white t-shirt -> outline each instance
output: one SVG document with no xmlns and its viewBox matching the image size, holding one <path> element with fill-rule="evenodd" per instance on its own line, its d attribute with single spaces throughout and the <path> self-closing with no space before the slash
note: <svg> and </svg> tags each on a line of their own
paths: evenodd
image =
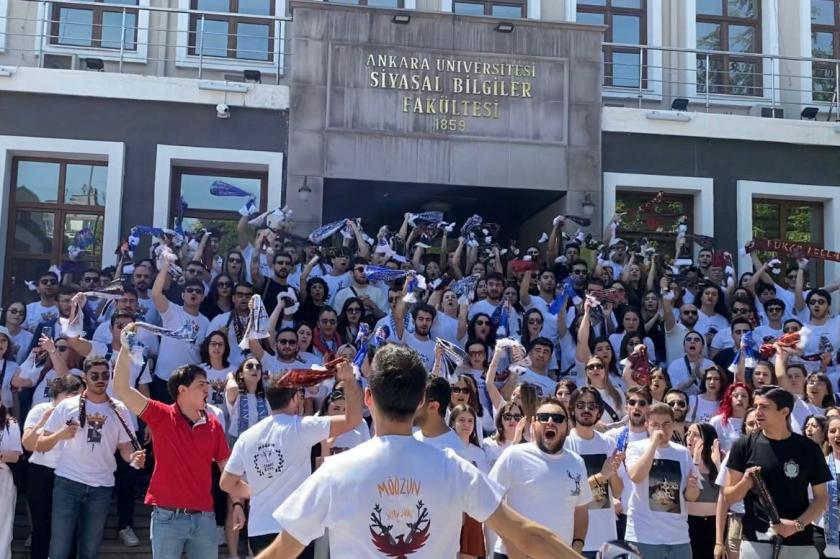
<svg viewBox="0 0 840 559">
<path fill-rule="evenodd" d="M 159 313 L 154 305 L 154 303 L 151 298 L 142 298 L 138 297 L 138 305 L 139 309 L 137 315 L 137 320 L 158 325 L 161 323 L 161 318 Z"/>
<path fill-rule="evenodd" d="M 375 335 L 378 330 L 383 327 L 387 328 L 388 335 L 385 339 L 386 342 L 400 343 L 400 340 L 397 336 L 394 318 L 390 313 L 378 320 L 373 329 L 371 334 Z M 406 320 L 404 333 L 413 333 L 414 329 L 413 324 L 413 320 Z"/>
<path fill-rule="evenodd" d="M 228 473 L 246 477 L 252 493 L 248 526 L 248 537 L 277 533 L 281 530 L 272 514 L 294 490 L 302 484 L 311 473 L 311 447 L 330 436 L 330 419 L 322 417 L 305 417 L 277 414 L 262 420 L 240 436 L 233 448 L 225 468 Z"/>
<path fill-rule="evenodd" d="M 50 400 L 50 388 L 53 383 L 60 375 L 53 369 L 47 372 L 41 382 L 35 385 L 38 381 L 43 368 L 42 366 L 32 366 L 32 361 L 28 360 L 21 367 L 21 377 L 31 381 L 32 382 L 34 386 L 32 396 L 32 405 L 36 405 Z M 82 370 L 73 368 L 75 369 L 70 369 L 68 373 L 81 378 Z"/>
<path fill-rule="evenodd" d="M 163 328 L 178 330 L 187 322 L 196 338 L 194 343 L 167 337 L 161 337 L 159 355 L 156 367 L 155 375 L 163 380 L 168 380 L 173 370 L 182 365 L 200 363 L 200 346 L 206 335 L 209 322 L 207 318 L 202 315 L 194 316 L 187 314 L 181 306 L 169 302 L 168 310 L 161 314 Z"/>
<path fill-rule="evenodd" d="M 634 542 L 641 542 L 653 545 L 673 545 L 689 543 L 688 522 L 688 514 L 684 494 L 688 476 L 691 471 L 699 478 L 699 474 L 687 449 L 683 446 L 670 442 L 667 447 L 657 448 L 649 475 L 640 483 L 634 483 L 627 516 L 626 540 Z M 630 443 L 627 448 L 625 462 L 629 471 L 642 456 L 650 443 L 646 440 Z"/>
<path fill-rule="evenodd" d="M 135 387 L 142 385 L 147 385 L 151 383 L 152 379 L 148 364 L 144 365 L 139 365 L 132 360 L 129 360 L 129 380 L 130 386 Z M 110 369 L 112 373 L 110 381 L 107 388 L 107 394 L 114 399 L 113 386 L 113 373 L 119 351 L 113 349 L 109 359 L 110 365 Z M 91 342 L 92 348 L 90 355 L 100 356 L 105 357 L 108 353 L 108 349 L 106 345 L 95 341 Z M 132 425 L 135 432 L 139 431 L 138 430 L 137 416 L 129 410 Z"/>
<path fill-rule="evenodd" d="M 208 334 L 220 330 L 227 331 L 228 341 L 230 348 L 229 362 L 235 368 L 244 361 L 245 356 L 244 351 L 240 349 L 235 327 L 232 321 L 228 323 L 230 319 L 231 313 L 227 312 L 218 315 L 211 320 L 206 330 Z M 243 317 L 239 317 L 241 327 L 241 331 L 244 335 L 248 322 L 248 316 Z"/>
<path fill-rule="evenodd" d="M 804 327 L 810 331 L 804 348 L 803 355 L 815 355 L 819 353 L 820 338 L 825 338 L 833 347 L 836 353 L 840 346 L 840 317 L 833 317 L 821 325 L 815 325 L 811 323 L 806 323 Z M 820 367 L 820 361 L 801 361 L 809 373 L 818 371 Z"/>
<path fill-rule="evenodd" d="M 360 286 L 349 284 L 345 287 L 337 291 L 333 300 L 333 308 L 340 312 L 346 300 L 350 298 L 357 297 L 368 296 L 377 307 L 383 312 L 387 312 L 389 308 L 387 293 L 381 289 L 373 285 Z"/>
<path fill-rule="evenodd" d="M 47 452 L 43 452 L 37 451 L 33 452 L 29 459 L 30 463 L 38 464 L 52 469 L 56 468 L 61 454 L 60 445 L 56 445 L 54 448 Z M 24 430 L 35 427 L 48 410 L 54 409 L 51 402 L 43 402 L 32 407 L 27 416 L 24 425 Z M 43 427 L 36 432 L 40 435 L 43 431 Z"/>
<path fill-rule="evenodd" d="M 40 332 L 33 332 L 39 323 L 54 320 L 59 317 L 59 310 L 57 304 L 47 307 L 43 306 L 39 300 L 26 305 L 26 321 L 21 325 L 35 335 L 40 336 Z M 57 336 L 57 331 L 53 336 Z"/>
<path fill-rule="evenodd" d="M 415 334 L 411 333 L 405 332 L 402 341 L 406 346 L 417 352 L 421 359 L 427 372 L 431 372 L 433 368 L 435 359 L 435 351 L 436 341 L 432 338 L 425 340 L 418 339 Z"/>
<path fill-rule="evenodd" d="M 21 443 L 21 432 L 17 423 L 7 416 L 7 423 L 5 428 L 0 429 L 0 452 L 17 452 L 22 453 L 23 449 Z M 0 462 L 0 469 L 9 469 L 9 466 L 4 462 Z"/>
<path fill-rule="evenodd" d="M 458 327 L 459 323 L 457 318 L 452 317 L 439 310 L 436 314 L 431 330 L 431 338 L 434 339 L 440 338 L 456 345 L 460 345 L 460 341 L 458 338 Z"/>
<path fill-rule="evenodd" d="M 722 488 L 726 486 L 727 480 L 727 467 L 729 455 L 728 453 L 723 459 L 717 476 L 714 482 L 717 486 Z M 740 514 L 744 514 L 745 510 L 743 501 L 739 501 L 730 505 L 730 511 Z"/>
<path fill-rule="evenodd" d="M 708 421 L 715 429 L 719 438 L 721 451 L 728 453 L 732 446 L 742 435 L 741 430 L 743 423 L 743 418 L 730 417 L 725 424 L 722 415 L 715 415 Z"/>
<path fill-rule="evenodd" d="M 407 436 L 375 437 L 352 450 L 331 457 L 278 508 L 274 515 L 282 529 L 304 545 L 324 534 L 325 527 L 329 529 L 330 553 L 333 558 L 376 559 L 406 555 L 414 559 L 437 559 L 454 558 L 459 550 L 463 513 L 482 523 L 497 510 L 501 502 L 502 489 L 467 462 L 457 457 L 451 450 L 441 451 Z M 413 533 L 409 526 L 417 522 Z"/>
<path fill-rule="evenodd" d="M 593 490 L 593 497 L 588 506 L 589 512 L 589 525 L 583 549 L 585 551 L 597 551 L 604 542 L 617 539 L 616 524 L 616 519 L 612 502 L 613 496 L 608 483 Z M 575 453 L 581 457 L 585 465 L 587 478 L 600 473 L 606 460 L 610 458 L 615 451 L 615 444 L 604 435 L 595 431 L 592 439 L 584 439 L 574 429 L 568 436 L 565 443 L 565 448 Z"/>
<path fill-rule="evenodd" d="M 690 423 L 699 422 L 708 423 L 712 417 L 716 414 L 720 405 L 719 401 L 709 401 L 699 395 L 689 396 L 689 408 L 686 417 L 686 421 Z"/>
<path fill-rule="evenodd" d="M 331 447 L 331 455 L 335 455 L 353 448 L 371 439 L 371 433 L 366 421 L 362 420 L 355 428 L 336 437 Z"/>
<path fill-rule="evenodd" d="M 138 329 L 136 333 L 139 340 L 144 346 L 144 354 L 147 356 L 156 356 L 159 351 L 159 337 L 144 329 Z M 106 344 L 112 344 L 113 339 L 110 322 L 106 321 L 99 325 L 95 330 L 91 341 Z"/>
<path fill-rule="evenodd" d="M 482 448 L 471 443 L 464 445 L 462 444 L 461 452 L 459 454 L 462 458 L 477 468 L 484 474 L 488 474 L 490 470 L 489 462 L 485 453 Z"/>
<path fill-rule="evenodd" d="M 468 319 L 471 320 L 478 314 L 482 313 L 486 314 L 491 317 L 501 303 L 495 305 L 491 303 L 486 299 L 481 300 L 476 302 L 471 305 L 468 312 Z"/>
<path fill-rule="evenodd" d="M 687 366 L 685 358 L 680 358 L 673 361 L 668 365 L 667 370 L 669 376 L 673 387 L 677 387 L 689 379 L 691 372 Z M 714 362 L 706 358 L 702 358 L 701 362 L 697 368 L 698 378 L 702 378 L 702 371 L 708 368 L 716 366 Z M 699 388 L 698 384 L 700 380 L 696 380 L 693 385 L 684 390 L 690 394 L 696 394 Z"/>
<path fill-rule="evenodd" d="M 666 330 L 665 340 L 666 352 L 666 358 L 665 362 L 669 363 L 677 359 L 681 359 L 685 353 L 684 346 L 684 339 L 690 329 L 681 323 L 677 322 L 672 330 L 668 331 Z"/>
<path fill-rule="evenodd" d="M 510 440 L 500 445 L 494 436 L 490 436 L 483 439 L 483 448 L 488 461 L 491 468 L 499 458 L 505 449 L 512 445 Z"/>
<path fill-rule="evenodd" d="M 18 369 L 18 365 L 15 361 L 3 359 L 0 359 L 0 376 L 2 376 L 2 382 L 0 382 L 0 401 L 6 408 L 11 409 L 13 405 L 13 396 L 11 388 L 11 381 Z"/>
<path fill-rule="evenodd" d="M 618 468 L 618 474 L 623 484 L 621 499 L 622 509 L 626 515 L 628 509 L 634 486 L 624 463 Z M 644 440 L 648 439 L 648 435 L 647 431 L 637 432 L 627 430 L 628 432 L 625 444 L 632 442 Z M 605 434 L 610 440 L 615 447 L 621 432 L 626 427 L 617 427 L 609 431 Z"/>
<path fill-rule="evenodd" d="M 621 343 L 626 333 L 622 332 L 623 333 L 614 333 L 609 336 L 609 340 L 613 349 L 615 357 L 621 355 Z M 653 342 L 649 337 L 645 336 L 642 341 L 646 347 L 650 362 L 659 363 L 659 356 L 657 356 Z"/>
<path fill-rule="evenodd" d="M 351 276 L 349 272 L 337 275 L 332 275 L 332 273 L 321 276 L 327 285 L 329 290 L 329 303 L 332 304 L 338 291 L 350 285 L 351 281 Z M 336 311 L 340 311 L 339 307 Z"/>
<path fill-rule="evenodd" d="M 783 334 L 782 328 L 777 329 L 773 328 L 768 324 L 762 324 L 754 329 L 753 339 L 759 344 L 764 343 L 772 339 L 775 340 Z"/>
<path fill-rule="evenodd" d="M 29 346 L 32 344 L 33 334 L 25 329 L 21 329 L 16 335 L 12 336 L 12 341 L 18 348 L 16 359 L 17 363 L 22 363 L 27 357 L 29 353 Z"/>
<path fill-rule="evenodd" d="M 454 431 L 450 429 L 443 434 L 436 437 L 425 437 L 420 429 L 413 433 L 414 438 L 419 441 L 434 447 L 440 450 L 444 450 L 448 449 L 452 450 L 458 454 L 460 454 L 464 444 Z"/>
<path fill-rule="evenodd" d="M 703 336 L 707 335 L 710 329 L 714 329 L 718 332 L 722 331 L 729 327 L 729 323 L 726 318 L 722 315 L 715 313 L 711 315 L 707 315 L 700 309 L 698 309 L 698 320 L 695 325 L 694 329 Z"/>
<path fill-rule="evenodd" d="M 207 380 L 210 385 L 210 394 L 207 401 L 215 406 L 223 408 L 225 404 L 225 389 L 229 374 L 234 371 L 234 367 L 230 366 L 223 369 L 216 369 L 205 363 L 201 365 L 206 374 Z"/>
<path fill-rule="evenodd" d="M 571 451 L 564 450 L 556 454 L 547 454 L 540 450 L 535 443 L 525 443 L 508 447 L 496 462 L 490 473 L 490 479 L 500 484 L 504 489 L 506 503 L 516 511 L 546 527 L 568 544 L 572 543 L 574 526 L 574 511 L 576 507 L 586 505 L 592 501 L 593 496 L 589 487 L 586 467 L 582 458 Z M 504 544 L 499 538 L 494 549 L 498 553 L 507 554 Z"/>
<path fill-rule="evenodd" d="M 115 453 L 119 444 L 131 442 L 128 435 L 109 403 L 94 403 L 88 400 L 86 404 L 86 422 L 84 427 L 77 430 L 75 437 L 58 443 L 61 448 L 61 458 L 55 470 L 56 475 L 76 482 L 95 487 L 114 487 Z M 79 423 L 80 396 L 63 400 L 55 409 L 44 427 L 45 432 L 54 433 L 60 430 L 69 419 Z M 128 411 L 122 403 L 115 400 L 115 404 L 126 423 L 130 425 Z"/>
<path fill-rule="evenodd" d="M 545 375 L 536 372 L 528 368 L 524 373 L 520 374 L 517 382 L 535 385 L 538 397 L 554 396 L 554 393 L 557 382 Z"/>
</svg>

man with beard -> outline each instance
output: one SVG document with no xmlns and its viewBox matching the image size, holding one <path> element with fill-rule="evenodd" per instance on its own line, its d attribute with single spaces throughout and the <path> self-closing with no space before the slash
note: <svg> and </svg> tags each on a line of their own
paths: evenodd
<svg viewBox="0 0 840 559">
<path fill-rule="evenodd" d="M 539 337 L 534 339 L 528 352 L 528 356 L 530 360 L 530 366 L 514 380 L 517 383 L 528 383 L 536 386 L 538 396 L 542 397 L 552 394 L 557 383 L 548 376 L 548 369 L 551 359 L 553 349 L 553 345 L 549 339 L 544 337 Z"/>
<path fill-rule="evenodd" d="M 419 429 L 414 432 L 414 436 L 417 440 L 433 446 L 441 450 L 450 449 L 457 453 L 465 446 L 457 435 L 446 423 L 445 418 L 451 399 L 451 388 L 447 380 L 441 377 L 430 377 L 426 384 L 424 401 L 415 413 L 413 423 Z"/>
<path fill-rule="evenodd" d="M 646 425 L 648 408 L 652 400 L 649 388 L 645 386 L 633 386 L 627 390 L 625 409 L 628 419 L 628 424 L 624 426 L 615 428 L 606 433 L 616 451 L 624 453 L 629 443 L 649 438 Z M 621 463 L 618 473 L 623 485 L 620 501 L 620 511 L 617 516 L 617 536 L 619 540 L 623 540 L 625 534 L 628 508 L 633 488 L 633 484 L 629 477 L 625 464 Z"/>
<path fill-rule="evenodd" d="M 629 506 L 626 539 L 637 545 L 645 559 L 690 559 L 692 555 L 688 530 L 686 501 L 695 501 L 699 495 L 699 473 L 688 450 L 683 446 L 671 442 L 675 420 L 673 409 L 664 404 L 656 404 L 650 407 L 647 422 L 650 439 L 629 443 L 626 453 L 626 465 L 634 487 Z"/>
<path fill-rule="evenodd" d="M 417 305 L 412 312 L 414 331 L 410 332 L 405 331 L 405 325 L 404 314 L 406 305 L 402 296 L 397 304 L 394 318 L 397 336 L 403 344 L 417 352 L 420 356 L 428 372 L 432 371 L 435 359 L 435 348 L 436 342 L 430 336 L 431 329 L 437 312 L 435 308 L 427 304 Z M 410 282 L 405 282 L 404 293 Z"/>
<path fill-rule="evenodd" d="M 795 395 L 775 385 L 765 385 L 755 391 L 755 418 L 758 424 L 757 431 L 735 442 L 728 457 L 726 486 L 722 490 L 728 505 L 743 499 L 745 509 L 740 556 L 744 559 L 765 559 L 773 555 L 773 544 L 767 541 L 767 531 L 771 528 L 766 508 L 753 490 L 755 486 L 752 473 L 759 471 L 769 494 L 778 510 L 780 522 L 772 525 L 772 533 L 783 538 L 780 556 L 789 558 L 816 559 L 818 553 L 814 547 L 812 523 L 822 517 L 828 503 L 828 483 L 833 478 L 819 447 L 807 438 L 790 431 L 790 416 L 793 409 Z"/>
<path fill-rule="evenodd" d="M 79 559 L 89 559 L 97 556 L 111 502 L 115 480 L 114 473 L 117 467 L 115 452 L 119 451 L 121 459 L 137 468 L 142 468 L 145 461 L 145 451 L 133 449 L 129 426 L 130 422 L 126 406 L 106 395 L 111 375 L 109 362 L 102 358 L 90 358 L 84 362 L 84 380 L 87 387 L 81 395 L 63 400 L 53 411 L 36 443 L 36 451 L 47 452 L 61 442 L 61 457 L 55 470 L 51 527 L 50 558 L 65 559 L 70 555 L 75 533 L 78 535 Z"/>
<path fill-rule="evenodd" d="M 57 299 L 59 280 L 58 275 L 50 270 L 41 274 L 36 285 L 36 289 L 40 300 L 27 304 L 26 309 L 26 322 L 23 327 L 33 333 L 36 340 L 40 337 L 40 333 L 36 329 L 39 323 L 52 321 L 58 318 L 59 314 Z"/>
<path fill-rule="evenodd" d="M 113 304 L 113 312 L 107 313 L 108 319 L 102 321 L 96 329 L 92 337 L 92 341 L 113 347 L 114 342 L 111 319 L 114 314 L 130 315 L 133 319 L 148 322 L 141 317 L 141 308 L 139 304 L 139 294 L 135 288 L 128 286 L 123 289 L 123 295 Z M 157 355 L 159 344 L 159 337 L 146 330 L 141 330 L 138 334 L 138 338 L 145 347 L 144 352 L 147 357 Z M 159 322 L 160 318 L 158 312 L 154 309 L 154 314 Z"/>
<path fill-rule="evenodd" d="M 664 395 L 664 403 L 673 410 L 671 441 L 684 446 L 685 444 L 685 431 L 686 427 L 685 422 L 689 407 L 688 404 L 689 400 L 688 396 L 684 391 L 677 389 L 671 389 Z"/>
<path fill-rule="evenodd" d="M 153 324 L 160 324 L 160 317 L 150 296 L 149 292 L 152 282 L 152 271 L 149 266 L 141 264 L 136 266 L 132 274 L 132 285 L 137 293 L 137 302 L 138 304 L 137 319 L 141 321 Z"/>
<path fill-rule="evenodd" d="M 811 331 L 802 352 L 805 357 L 816 356 L 824 351 L 820 348 L 831 347 L 836 348 L 840 347 L 840 318 L 831 316 L 831 309 L 832 299 L 828 290 L 824 288 L 814 289 L 807 294 L 807 299 L 803 296 L 805 268 L 809 262 L 805 259 L 798 259 L 799 268 L 797 273 L 794 310 L 799 315 L 804 314 L 807 306 L 809 319 L 803 326 Z M 804 360 L 809 373 L 816 372 L 821 367 L 820 360 Z M 834 358 L 832 362 L 829 366 L 833 365 Z"/>
<path fill-rule="evenodd" d="M 608 437 L 594 430 L 594 426 L 603 414 L 604 404 L 599 392 L 591 387 L 585 386 L 575 390 L 570 397 L 571 416 L 573 428 L 565 443 L 565 448 L 581 456 L 586 466 L 589 485 L 594 497 L 588 506 L 589 526 L 582 552 L 585 557 L 593 559 L 603 543 L 617 538 L 616 527 L 616 517 L 613 506 L 613 498 L 622 494 L 622 482 L 616 471 L 623 460 L 623 454 L 616 451 L 614 444 Z"/>
<path fill-rule="evenodd" d="M 468 315 L 469 321 L 476 315 L 480 313 L 484 313 L 492 317 L 497 308 L 502 304 L 502 299 L 505 283 L 504 276 L 498 272 L 490 272 L 485 276 L 487 293 L 486 298 L 471 305 Z"/>
<path fill-rule="evenodd" d="M 333 300 L 333 306 L 340 310 L 348 298 L 355 297 L 362 301 L 364 308 L 364 320 L 372 322 L 384 317 L 388 308 L 387 297 L 387 292 L 374 285 L 370 285 L 364 271 L 369 262 L 365 257 L 355 257 L 350 260 L 351 269 L 350 274 L 350 285 L 337 291 Z M 347 341 L 352 343 L 352 339 Z"/>
<path fill-rule="evenodd" d="M 695 326 L 699 318 L 698 308 L 693 304 L 683 304 L 679 309 L 679 321 L 674 315 L 674 302 L 679 294 L 679 287 L 674 283 L 669 290 L 663 285 L 662 295 L 663 307 L 663 315 L 665 327 L 666 363 L 670 363 L 686 354 L 682 343 L 685 337 Z"/>
<path fill-rule="evenodd" d="M 713 260 L 714 254 L 711 249 L 702 248 L 698 253 L 698 257 L 697 262 L 700 273 L 704 278 L 709 278 Z"/>
<path fill-rule="evenodd" d="M 292 268 L 293 262 L 291 256 L 284 252 L 275 253 L 273 260 L 273 277 L 265 277 L 260 270 L 259 261 L 258 263 L 260 253 L 255 251 L 252 261 L 252 275 L 254 288 L 262 294 L 262 298 L 268 314 L 272 313 L 277 305 L 277 298 L 280 293 L 285 292 L 290 288 L 297 294 L 297 289 L 290 285 L 288 279 Z"/>
<path fill-rule="evenodd" d="M 532 428 L 532 442 L 510 446 L 504 451 L 491 470 L 490 477 L 505 489 L 505 500 L 510 507 L 528 518 L 546 526 L 563 541 L 569 543 L 579 552 L 583 549 L 588 528 L 588 504 L 593 498 L 589 483 L 586 466 L 582 458 L 573 452 L 563 448 L 569 431 L 568 412 L 563 403 L 554 398 L 545 398 L 537 410 Z M 526 556 L 502 537 L 496 543 L 494 559 Z"/>
<path fill-rule="evenodd" d="M 245 351 L 239 348 L 239 344 L 244 336 L 248 323 L 250 312 L 249 303 L 255 291 L 253 286 L 245 281 L 235 284 L 233 291 L 233 310 L 220 314 L 211 320 L 208 327 L 207 332 L 223 331 L 227 332 L 230 348 L 229 362 L 232 367 L 236 368 L 244 359 Z"/>
</svg>

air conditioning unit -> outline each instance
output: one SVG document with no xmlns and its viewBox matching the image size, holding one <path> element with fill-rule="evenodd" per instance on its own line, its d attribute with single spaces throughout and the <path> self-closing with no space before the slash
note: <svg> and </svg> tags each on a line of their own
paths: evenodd
<svg viewBox="0 0 840 559">
<path fill-rule="evenodd" d="M 79 59 L 77 55 L 69 54 L 43 54 L 42 67 L 50 69 L 59 69 L 74 70 L 79 69 Z"/>
<path fill-rule="evenodd" d="M 755 105 L 750 108 L 750 116 L 759 116 L 763 118 L 769 118 L 784 119 L 784 109 L 780 107 L 773 107 L 765 105 Z"/>
</svg>

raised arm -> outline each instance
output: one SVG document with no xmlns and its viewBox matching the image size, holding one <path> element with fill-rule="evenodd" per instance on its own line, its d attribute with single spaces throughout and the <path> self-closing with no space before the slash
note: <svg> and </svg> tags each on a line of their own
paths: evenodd
<svg viewBox="0 0 840 559">
<path fill-rule="evenodd" d="M 804 272 L 809 260 L 801 258 L 797 260 L 797 275 L 795 285 L 795 300 L 794 307 L 797 312 L 801 312 L 806 306 L 804 295 Z"/>
<path fill-rule="evenodd" d="M 136 415 L 140 415 L 146 408 L 148 404 L 148 398 L 132 386 L 130 380 L 131 357 L 129 348 L 128 335 L 136 333 L 136 326 L 133 324 L 129 324 L 121 331 L 121 348 L 118 354 L 114 368 L 114 373 L 113 384 L 114 394 L 130 411 Z"/>
<path fill-rule="evenodd" d="M 447 232 L 445 228 L 443 228 L 441 236 L 441 242 L 439 259 L 439 263 L 440 269 L 445 271 L 446 269 L 448 254 L 448 245 Z"/>
<path fill-rule="evenodd" d="M 410 281 L 408 277 L 406 277 L 403 283 L 403 287 L 397 301 L 393 312 L 395 325 L 396 334 L 398 339 L 402 341 L 405 331 L 406 304 L 404 299 L 407 294 Z"/>
<path fill-rule="evenodd" d="M 36 446 L 40 432 L 53 412 L 54 408 L 48 408 L 46 411 L 35 425 L 24 430 L 22 436 L 21 442 L 24 449 L 30 452 L 36 452 Z"/>
<path fill-rule="evenodd" d="M 362 393 L 358 382 L 355 377 L 352 364 L 349 361 L 345 360 L 338 365 L 336 376 L 337 381 L 342 381 L 344 387 L 346 408 L 344 415 L 330 416 L 330 437 L 336 437 L 353 429 L 361 423 L 363 419 L 362 412 Z"/>
<path fill-rule="evenodd" d="M 313 258 L 308 261 L 301 272 L 299 288 L 300 302 L 303 303 L 306 299 L 308 295 L 307 290 L 307 285 L 309 277 L 314 267 L 320 261 L 320 256 L 316 254 Z"/>
<path fill-rule="evenodd" d="M 364 239 L 361 228 L 359 226 L 354 220 L 348 220 L 348 224 L 354 235 L 357 246 L 357 254 L 362 257 L 368 258 L 370 253 L 370 248 Z"/>
<path fill-rule="evenodd" d="M 463 272 L 460 266 L 461 259 L 465 244 L 465 240 L 463 237 L 459 237 L 457 246 L 454 252 L 449 257 L 449 266 L 455 279 L 461 279 L 463 276 Z"/>
<path fill-rule="evenodd" d="M 264 235 L 259 233 L 255 241 L 255 247 L 252 254 L 250 270 L 252 282 L 256 291 L 262 291 L 265 283 L 265 279 L 262 273 L 260 262 L 260 258 L 263 253 L 262 242 Z"/>
<path fill-rule="evenodd" d="M 499 410 L 504 406 L 506 402 L 501 393 L 498 389 L 495 382 L 497 370 L 502 353 L 503 350 L 497 347 L 494 352 L 488 367 L 486 375 L 486 387 L 491 403 L 493 406 L 494 410 Z"/>
<path fill-rule="evenodd" d="M 575 358 L 579 362 L 584 363 L 591 358 L 592 355 L 589 346 L 589 342 L 591 322 L 591 302 L 587 298 L 584 302 L 584 314 L 578 331 Z"/>
<path fill-rule="evenodd" d="M 563 244 L 563 239 L 562 230 L 565 224 L 564 216 L 560 216 L 556 224 L 552 223 L 552 227 L 548 242 L 548 246 L 546 250 L 546 263 L 550 265 L 555 262 L 558 257 L 562 252 Z M 567 262 L 567 266 L 571 267 L 571 262 Z"/>
<path fill-rule="evenodd" d="M 150 292 L 150 296 L 154 304 L 157 311 L 161 314 L 165 313 L 169 308 L 169 301 L 164 292 L 169 277 L 170 263 L 169 258 L 163 258 L 163 263 L 155 278 L 152 288 Z"/>
<path fill-rule="evenodd" d="M 485 525 L 495 532 L 507 543 L 527 556 L 533 559 L 580 559 L 580 555 L 572 548 L 551 531 L 516 512 L 503 502 L 490 517 L 485 521 Z"/>
<path fill-rule="evenodd" d="M 531 296 L 529 291 L 531 279 L 533 274 L 533 270 L 529 270 L 525 271 L 520 282 L 519 289 L 520 302 L 525 308 L 531 304 Z"/>
<path fill-rule="evenodd" d="M 250 227 L 249 222 L 250 218 L 247 216 L 242 216 L 237 223 L 237 238 L 240 251 L 244 251 L 250 243 Z"/>
<path fill-rule="evenodd" d="M 676 325 L 676 320 L 674 316 L 674 302 L 676 299 L 677 295 L 674 289 L 668 290 L 666 286 L 668 280 L 664 277 L 661 283 L 662 287 L 663 318 L 665 326 L 666 333 L 673 331 Z"/>
</svg>

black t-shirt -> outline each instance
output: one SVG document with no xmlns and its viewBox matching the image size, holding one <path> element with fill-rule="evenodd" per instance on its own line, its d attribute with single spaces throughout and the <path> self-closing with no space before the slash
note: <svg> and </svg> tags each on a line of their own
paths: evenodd
<svg viewBox="0 0 840 559">
<path fill-rule="evenodd" d="M 826 483 L 832 478 L 822 452 L 816 443 L 801 435 L 793 433 L 785 440 L 770 440 L 761 433 L 754 433 L 735 442 L 729 455 L 728 468 L 743 473 L 751 466 L 761 466 L 762 477 L 782 519 L 796 520 L 809 506 L 808 488 Z M 749 491 L 744 499 L 745 511 L 743 522 L 743 539 L 750 541 L 767 541 L 764 537 L 760 538 L 756 535 L 766 533 L 769 527 L 768 515 L 754 491 Z M 793 535 L 783 541 L 783 545 L 800 546 L 813 546 L 812 527 L 808 524 L 804 531 Z"/>
</svg>

